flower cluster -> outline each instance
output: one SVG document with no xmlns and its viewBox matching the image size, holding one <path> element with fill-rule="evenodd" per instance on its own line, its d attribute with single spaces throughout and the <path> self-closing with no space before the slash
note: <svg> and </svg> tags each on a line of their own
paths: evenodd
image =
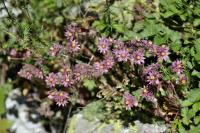
<svg viewBox="0 0 200 133">
<path fill-rule="evenodd" d="M 109 69 L 111 69 L 113 66 L 115 62 L 113 58 L 111 57 L 109 57 L 100 62 L 95 62 L 93 66 L 94 70 L 94 71 L 93 75 L 96 76 L 101 76 L 103 74 L 107 73 Z"/>
<path fill-rule="evenodd" d="M 42 78 L 44 77 L 43 74 L 42 70 L 39 69 L 34 66 L 29 64 L 25 64 L 22 69 L 18 72 L 18 75 L 22 77 L 30 80 L 35 77 L 36 78 L 44 79 Z"/>
<path fill-rule="evenodd" d="M 17 49 L 13 48 L 9 51 L 9 55 L 12 57 L 17 58 L 24 58 L 25 59 L 30 57 L 31 55 L 31 51 L 27 49 L 24 49 L 20 51 L 17 51 Z"/>
<path fill-rule="evenodd" d="M 186 77 L 184 73 L 183 75 L 184 68 L 183 63 L 181 61 L 177 60 L 173 62 L 172 61 L 172 65 L 171 69 L 172 67 L 172 72 L 176 73 L 177 74 L 179 78 L 176 83 L 178 84 L 185 85 L 187 82 L 187 77 Z"/>
<path fill-rule="evenodd" d="M 66 38 L 69 40 L 74 40 L 75 38 L 76 31 L 77 31 L 75 26 L 73 25 L 69 25 L 66 30 L 64 34 L 65 34 Z"/>
<path fill-rule="evenodd" d="M 160 68 L 164 66 L 168 63 L 169 57 L 170 52 L 168 46 L 159 46 L 154 44 L 150 41 L 144 39 L 138 40 L 133 40 L 129 42 L 124 42 L 120 40 L 109 38 L 102 37 L 98 39 L 98 43 L 97 48 L 100 54 L 102 55 L 98 61 L 91 61 L 88 63 L 77 63 L 73 58 L 74 62 L 71 64 L 63 64 L 63 61 L 59 69 L 54 70 L 54 72 L 50 72 L 44 76 L 41 70 L 31 65 L 25 65 L 19 73 L 20 76 L 31 80 L 33 76 L 34 77 L 40 78 L 45 80 L 47 86 L 53 90 L 48 93 L 50 99 L 56 102 L 60 106 L 65 106 L 68 101 L 69 95 L 67 92 L 60 90 L 58 91 L 54 88 L 64 88 L 69 90 L 73 88 L 77 83 L 81 81 L 85 78 L 95 78 L 107 73 L 113 68 L 116 63 L 125 63 L 130 64 L 129 66 L 132 70 L 136 71 L 140 77 L 142 84 L 140 85 L 145 86 L 140 93 L 141 97 L 147 101 L 155 103 L 157 100 L 153 92 L 157 92 L 161 88 L 166 86 L 167 82 L 163 80 L 164 75 Z M 68 43 L 66 47 L 58 44 L 54 44 L 50 49 L 48 54 L 55 57 L 63 50 L 67 49 L 68 53 L 72 55 L 76 53 L 81 50 L 80 42 L 78 41 L 77 28 L 72 25 L 66 29 L 65 34 Z M 179 84 L 184 85 L 187 83 L 187 77 L 183 74 L 184 68 L 182 62 L 177 60 L 172 63 L 171 70 L 179 76 L 179 80 L 175 83 Z M 133 107 L 137 106 L 138 102 L 134 96 L 129 93 L 125 92 L 123 95 L 124 103 L 127 110 L 129 110 Z M 14 56 L 17 53 L 13 50 L 10 54 Z M 150 61 L 149 58 L 150 57 L 157 60 Z M 71 57 L 74 58 L 74 56 Z"/>
<path fill-rule="evenodd" d="M 75 40 L 77 39 L 76 36 L 77 28 L 73 25 L 69 25 L 65 32 L 65 36 L 66 36 L 68 42 L 67 46 L 67 50 L 68 52 L 73 54 L 79 51 L 80 49 L 80 43 L 79 45 L 78 41 Z"/>
</svg>

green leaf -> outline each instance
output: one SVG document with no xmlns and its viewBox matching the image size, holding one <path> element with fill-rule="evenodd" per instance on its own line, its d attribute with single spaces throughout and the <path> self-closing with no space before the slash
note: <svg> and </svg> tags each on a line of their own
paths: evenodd
<svg viewBox="0 0 200 133">
<path fill-rule="evenodd" d="M 4 102 L 5 98 L 5 92 L 2 87 L 1 89 L 0 87 L 0 115 L 4 114 L 5 112 L 5 100 Z"/>
<path fill-rule="evenodd" d="M 154 39 L 154 43 L 157 44 L 161 44 L 166 42 L 167 39 L 164 35 L 164 37 L 157 35 L 156 35 Z"/>
<path fill-rule="evenodd" d="M 192 69 L 193 67 L 192 63 L 188 61 L 187 60 L 187 65 L 189 69 Z"/>
<path fill-rule="evenodd" d="M 95 81 L 93 80 L 89 80 L 87 79 L 82 82 L 84 82 L 83 85 L 90 90 L 93 90 L 96 86 Z"/>
<path fill-rule="evenodd" d="M 185 101 L 181 101 L 182 108 L 183 107 L 185 107 L 190 106 L 194 103 L 188 100 L 183 100 Z"/>
<path fill-rule="evenodd" d="M 193 22 L 194 26 L 196 26 L 200 25 L 200 19 L 198 18 L 196 18 Z"/>
<path fill-rule="evenodd" d="M 189 122 L 190 120 L 188 116 L 189 115 L 189 111 L 188 108 L 184 108 L 181 110 L 181 114 L 183 118 L 182 120 L 185 125 L 189 125 Z"/>
<path fill-rule="evenodd" d="M 62 23 L 64 20 L 65 19 L 61 16 L 59 16 L 55 18 L 54 21 L 55 25 L 59 26 L 61 23 L 62 25 Z"/>
<path fill-rule="evenodd" d="M 100 101 L 95 101 L 97 102 L 93 102 L 89 104 L 85 107 L 84 108 L 82 111 L 84 117 L 89 120 L 93 120 L 98 118 L 99 119 L 104 119 L 105 115 L 104 113 L 105 111 L 104 112 L 105 105 L 104 103 Z"/>
<path fill-rule="evenodd" d="M 124 33 L 124 28 L 122 24 L 118 24 L 114 23 L 116 24 L 112 24 L 113 30 L 114 28 L 117 32 L 121 33 Z"/>
<path fill-rule="evenodd" d="M 177 32 L 171 31 L 170 34 L 170 38 L 173 42 L 178 41 L 180 41 L 181 36 L 179 32 Z"/>
<path fill-rule="evenodd" d="M 8 129 L 12 126 L 12 122 L 6 119 L 0 119 L 0 133 L 7 133 L 7 129 Z"/>
<path fill-rule="evenodd" d="M 177 52 L 181 49 L 181 45 L 179 41 L 177 41 L 175 42 L 170 45 L 171 49 L 175 52 Z"/>
<path fill-rule="evenodd" d="M 200 39 L 196 39 L 198 40 L 195 40 L 194 45 L 195 43 L 195 49 L 197 52 L 200 51 Z"/>
<path fill-rule="evenodd" d="M 106 27 L 106 26 L 103 21 L 96 21 L 92 24 L 92 28 L 93 27 L 100 31 L 104 30 Z"/>
<path fill-rule="evenodd" d="M 192 109 L 194 113 L 198 112 L 200 109 L 200 102 L 193 104 Z"/>
<path fill-rule="evenodd" d="M 141 99 L 141 93 L 142 89 L 139 89 L 133 92 L 134 97 L 135 96 L 138 101 Z"/>
<path fill-rule="evenodd" d="M 200 130 L 200 125 L 196 126 L 195 128 L 195 126 L 191 126 L 189 131 L 187 132 L 190 133 L 198 133 Z"/>
<path fill-rule="evenodd" d="M 182 107 L 190 106 L 191 105 L 196 102 L 200 100 L 200 88 L 198 88 L 190 90 L 187 96 L 187 99 L 181 102 Z"/>
<path fill-rule="evenodd" d="M 134 29 L 132 29 L 136 32 L 137 32 L 143 29 L 144 27 L 144 22 L 143 21 L 141 22 L 136 22 L 134 26 Z"/>
<path fill-rule="evenodd" d="M 193 69 L 192 76 L 196 76 L 196 77 L 200 78 L 200 72 L 196 71 L 198 70 L 194 70 Z"/>
<path fill-rule="evenodd" d="M 195 116 L 194 119 L 194 123 L 197 125 L 200 121 L 200 116 Z"/>
<path fill-rule="evenodd" d="M 167 18 L 173 15 L 174 15 L 174 13 L 170 11 L 166 11 L 168 12 L 162 13 L 160 14 L 165 18 Z"/>
<path fill-rule="evenodd" d="M 199 46 L 197 46 L 196 55 L 195 53 L 194 58 L 198 63 L 199 65 L 200 63 L 200 50 L 198 50 L 199 48 Z M 196 45 L 195 44 L 195 46 L 196 46 Z"/>
</svg>

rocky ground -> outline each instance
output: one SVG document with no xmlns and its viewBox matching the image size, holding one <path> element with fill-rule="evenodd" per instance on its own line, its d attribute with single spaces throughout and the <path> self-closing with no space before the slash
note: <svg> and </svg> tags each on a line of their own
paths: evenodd
<svg viewBox="0 0 200 133">
<path fill-rule="evenodd" d="M 45 124 L 42 119 L 42 114 L 40 102 L 38 95 L 34 92 L 27 96 L 23 96 L 22 93 L 19 88 L 17 88 L 12 91 L 6 99 L 7 119 L 13 121 L 13 124 L 9 131 L 12 133 L 62 133 L 61 128 L 57 125 L 53 124 L 49 120 L 49 124 Z M 76 114 L 71 118 L 70 119 L 69 126 L 67 130 L 67 133 L 164 133 L 167 129 L 165 125 L 150 124 L 146 124 L 142 123 L 139 121 L 135 121 L 135 126 L 127 128 L 123 127 L 120 121 L 112 121 L 112 120 L 108 123 L 101 122 L 101 121 L 97 119 L 90 121 L 86 118 L 80 113 Z M 46 110 L 45 115 L 50 116 L 54 114 L 50 110 Z M 58 115 L 57 117 L 62 117 L 60 113 L 60 116 Z M 55 122 L 59 123 L 58 121 Z"/>
</svg>

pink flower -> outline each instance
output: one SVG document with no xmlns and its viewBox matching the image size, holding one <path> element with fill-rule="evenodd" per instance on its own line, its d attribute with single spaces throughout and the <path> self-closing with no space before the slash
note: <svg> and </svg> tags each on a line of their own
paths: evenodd
<svg viewBox="0 0 200 133">
<path fill-rule="evenodd" d="M 61 74 L 61 78 L 60 76 L 61 80 L 61 84 L 65 87 L 70 87 L 73 83 L 73 81 L 70 75 L 66 74 Z"/>
<path fill-rule="evenodd" d="M 169 52 L 169 48 L 165 46 L 161 47 L 158 47 L 157 50 L 157 56 L 159 61 L 163 61 L 164 60 L 165 61 L 169 59 L 169 56 L 167 55 L 171 54 Z"/>
<path fill-rule="evenodd" d="M 76 27 L 72 25 L 69 25 L 66 30 L 65 33 L 64 33 L 68 40 L 73 40 L 75 37 Z"/>
<path fill-rule="evenodd" d="M 142 50 L 138 50 L 134 52 L 133 53 L 130 59 L 130 60 L 136 64 L 141 65 L 139 64 L 144 64 L 144 58 L 145 60 L 144 55 L 144 51 Z"/>
<path fill-rule="evenodd" d="M 92 66 L 88 65 L 90 64 L 82 63 L 78 63 L 80 64 L 76 64 L 74 69 L 73 72 L 74 76 L 73 74 L 73 80 L 74 78 L 77 82 L 78 81 L 85 77 L 90 77 L 92 74 Z"/>
<path fill-rule="evenodd" d="M 24 59 L 25 58 L 29 58 L 31 55 L 31 51 L 26 49 L 24 53 L 23 54 Z"/>
<path fill-rule="evenodd" d="M 179 75 L 179 80 L 178 78 L 177 84 L 184 85 L 186 85 L 188 80 L 186 76 L 184 74 L 180 74 L 182 75 Z"/>
<path fill-rule="evenodd" d="M 35 69 L 34 76 L 37 78 L 43 79 L 44 75 L 43 76 L 43 71 L 39 70 L 40 69 Z"/>
<path fill-rule="evenodd" d="M 50 49 L 48 53 L 49 55 L 54 57 L 57 56 L 62 48 L 62 46 L 58 44 L 54 44 Z"/>
<path fill-rule="evenodd" d="M 115 44 L 114 47 L 118 50 L 126 48 L 125 47 L 124 42 L 119 40 L 115 40 L 114 43 Z"/>
<path fill-rule="evenodd" d="M 129 51 L 125 48 L 121 49 L 118 49 L 120 50 L 116 49 L 112 52 L 115 54 L 115 56 L 119 62 L 127 62 L 130 56 Z"/>
<path fill-rule="evenodd" d="M 127 92 L 125 92 L 123 96 L 124 100 L 124 105 L 125 103 L 126 110 L 131 110 L 132 107 L 134 107 L 138 106 L 138 102 L 135 97 L 130 94 Z"/>
<path fill-rule="evenodd" d="M 172 71 L 178 74 L 178 75 L 182 73 L 183 71 L 183 65 L 181 61 L 177 60 L 173 62 L 172 63 Z"/>
<path fill-rule="evenodd" d="M 45 77 L 47 78 L 45 80 L 47 85 L 51 87 L 55 87 L 55 86 L 58 82 L 58 78 L 57 74 L 53 73 L 49 73 L 49 75 Z"/>
<path fill-rule="evenodd" d="M 156 56 L 158 54 L 158 50 L 160 47 L 156 45 L 152 44 L 151 46 L 150 44 L 149 50 L 153 56 Z"/>
<path fill-rule="evenodd" d="M 63 65 L 62 69 L 59 71 L 63 74 L 71 74 L 72 72 L 72 71 L 69 65 Z"/>
<path fill-rule="evenodd" d="M 54 101 L 55 101 L 58 106 L 66 106 L 67 102 L 68 104 L 69 94 L 67 92 L 54 90 L 53 91 L 49 91 L 48 94 L 48 98 Z"/>
<path fill-rule="evenodd" d="M 152 90 L 151 92 L 147 87 L 145 87 L 142 89 L 142 93 L 141 94 L 142 98 L 143 98 L 147 101 L 149 101 L 155 103 L 157 100 L 153 94 Z"/>
<path fill-rule="evenodd" d="M 145 68 L 144 67 L 143 73 L 144 75 L 148 75 L 148 73 L 152 73 L 156 71 L 158 71 L 159 67 L 160 69 L 160 64 L 151 63 L 153 64 L 150 65 Z"/>
<path fill-rule="evenodd" d="M 27 69 L 22 68 L 18 73 L 19 76 L 25 78 L 29 80 L 31 80 L 33 76 L 32 71 L 31 71 Z"/>
<path fill-rule="evenodd" d="M 148 73 L 147 80 L 147 82 L 151 85 L 159 85 L 160 83 L 159 79 L 161 78 L 161 74 L 159 72 L 155 71 L 153 72 Z"/>
<path fill-rule="evenodd" d="M 101 51 L 99 52 L 104 54 L 108 52 L 110 44 L 109 40 L 105 38 L 99 38 L 98 41 L 98 50 Z"/>
<path fill-rule="evenodd" d="M 12 48 L 10 52 L 10 55 L 13 57 L 17 56 L 17 50 L 14 48 Z"/>
<path fill-rule="evenodd" d="M 73 40 L 69 40 L 68 46 L 68 50 L 70 53 L 74 53 L 79 51 L 80 50 L 80 46 L 77 41 Z"/>
<path fill-rule="evenodd" d="M 113 57 L 110 55 L 111 56 L 106 56 L 104 60 L 102 62 L 106 70 L 107 69 L 111 69 L 113 66 L 115 62 L 114 61 Z"/>
<path fill-rule="evenodd" d="M 94 68 L 94 74 L 95 76 L 99 76 L 103 75 L 103 74 L 108 72 L 108 69 L 106 69 L 104 62 L 95 62 L 93 66 Z"/>
</svg>

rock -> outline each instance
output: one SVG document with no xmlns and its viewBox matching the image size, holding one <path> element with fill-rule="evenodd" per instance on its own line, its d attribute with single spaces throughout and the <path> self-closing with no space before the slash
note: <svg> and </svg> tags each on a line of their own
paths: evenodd
<svg viewBox="0 0 200 133">
<path fill-rule="evenodd" d="M 165 125 L 150 124 L 146 124 L 142 123 L 138 120 L 134 122 L 135 124 L 135 126 L 126 128 L 127 127 L 123 127 L 120 121 L 113 121 L 111 120 L 109 124 L 100 121 L 98 119 L 90 121 L 88 120 L 80 113 L 73 116 L 70 121 L 69 127 L 67 133 L 164 133 L 167 129 Z"/>
<path fill-rule="evenodd" d="M 13 124 L 10 130 L 11 132 L 20 133 L 47 133 L 47 132 L 40 121 L 36 122 L 33 122 L 29 120 L 29 116 L 33 117 L 31 118 L 35 118 L 37 117 L 36 114 L 31 114 L 32 108 L 28 107 L 24 102 L 21 103 L 17 100 L 20 96 L 21 98 L 21 93 L 19 89 L 14 89 L 9 95 L 6 100 L 5 104 L 6 106 L 6 110 L 8 110 L 7 114 L 6 115 L 7 119 L 12 121 L 13 123 Z M 14 110 L 16 111 L 13 111 Z"/>
</svg>

